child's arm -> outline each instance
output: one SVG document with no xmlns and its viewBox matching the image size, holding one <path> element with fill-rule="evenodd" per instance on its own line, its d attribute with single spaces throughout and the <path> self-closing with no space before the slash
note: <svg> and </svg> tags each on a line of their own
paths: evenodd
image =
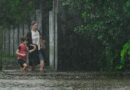
<svg viewBox="0 0 130 90">
<path fill-rule="evenodd" d="M 17 49 L 16 52 L 16 54 L 21 56 L 25 56 L 25 54 L 23 54 L 19 53 L 19 49 Z"/>
<path fill-rule="evenodd" d="M 32 44 L 29 46 L 33 46 L 33 49 L 29 50 L 29 53 L 31 53 L 36 50 L 36 45 L 32 45 Z"/>
</svg>

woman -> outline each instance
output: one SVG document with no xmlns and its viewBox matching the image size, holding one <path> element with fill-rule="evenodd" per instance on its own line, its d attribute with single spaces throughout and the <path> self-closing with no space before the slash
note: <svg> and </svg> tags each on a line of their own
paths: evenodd
<svg viewBox="0 0 130 90">
<path fill-rule="evenodd" d="M 31 30 L 31 31 L 27 33 L 27 36 L 28 46 L 30 50 L 31 48 L 29 45 L 32 44 L 36 45 L 37 48 L 35 52 L 30 54 L 29 55 L 29 66 L 30 64 L 32 71 L 34 69 L 35 65 L 39 64 L 40 62 L 40 71 L 43 71 L 44 69 L 44 53 L 43 49 L 45 48 L 45 39 L 44 41 L 43 37 L 38 30 L 38 23 L 35 21 L 33 21 L 31 25 L 32 25 Z"/>
</svg>

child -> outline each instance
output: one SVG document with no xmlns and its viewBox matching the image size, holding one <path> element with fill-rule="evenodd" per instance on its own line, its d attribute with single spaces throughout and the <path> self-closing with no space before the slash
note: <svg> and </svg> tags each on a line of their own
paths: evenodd
<svg viewBox="0 0 130 90">
<path fill-rule="evenodd" d="M 21 38 L 21 42 L 17 50 L 16 51 L 18 63 L 20 66 L 23 72 L 26 72 L 28 64 L 27 66 L 27 59 L 28 51 L 30 53 L 34 51 L 36 49 L 35 45 L 32 45 L 34 48 L 30 50 L 28 50 L 27 43 L 25 38 Z"/>
</svg>

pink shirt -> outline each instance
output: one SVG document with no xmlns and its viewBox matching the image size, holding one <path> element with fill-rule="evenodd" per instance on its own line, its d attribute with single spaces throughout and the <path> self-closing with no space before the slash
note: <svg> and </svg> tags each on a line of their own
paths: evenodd
<svg viewBox="0 0 130 90">
<path fill-rule="evenodd" d="M 19 52 L 17 53 L 24 54 L 24 56 L 18 55 L 17 54 L 17 59 L 19 59 L 26 60 L 27 56 L 27 46 L 23 43 L 21 43 L 18 48 Z"/>
</svg>

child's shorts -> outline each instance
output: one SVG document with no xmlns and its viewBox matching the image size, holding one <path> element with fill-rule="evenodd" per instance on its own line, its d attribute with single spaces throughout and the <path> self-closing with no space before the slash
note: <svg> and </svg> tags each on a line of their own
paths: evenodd
<svg viewBox="0 0 130 90">
<path fill-rule="evenodd" d="M 20 67 L 23 67 L 23 63 L 24 64 L 27 62 L 25 60 L 19 59 L 18 60 L 18 65 L 19 63 Z"/>
</svg>

